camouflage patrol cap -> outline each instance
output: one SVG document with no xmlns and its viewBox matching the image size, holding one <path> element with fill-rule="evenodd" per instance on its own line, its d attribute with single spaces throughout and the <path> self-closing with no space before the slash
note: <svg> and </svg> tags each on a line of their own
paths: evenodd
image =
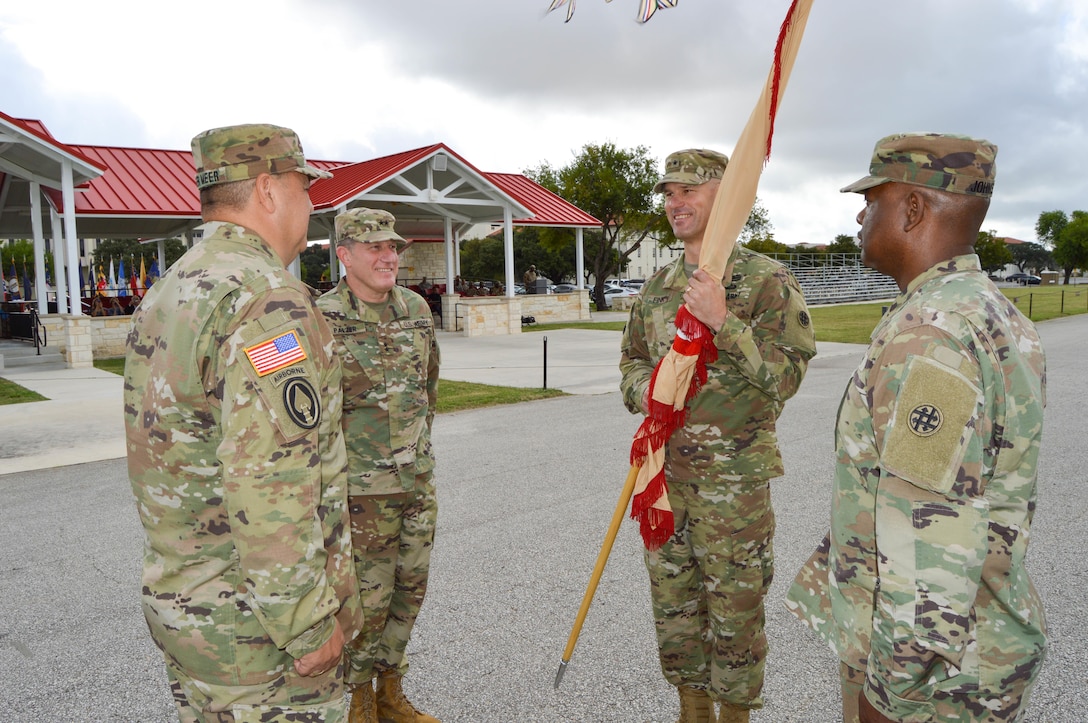
<svg viewBox="0 0 1088 723">
<path fill-rule="evenodd" d="M 907 133 L 887 136 L 876 143 L 870 167 L 869 175 L 841 189 L 841 192 L 861 192 L 887 182 L 899 182 L 933 188 L 948 192 L 988 198 L 992 196 L 996 171 L 995 159 L 998 147 L 988 141 L 960 135 L 929 133 Z"/>
<path fill-rule="evenodd" d="M 671 153 L 665 160 L 665 174 L 657 183 L 653 189 L 655 193 L 660 193 L 666 183 L 674 182 L 689 185 L 700 185 L 714 179 L 721 179 L 729 160 L 727 156 L 715 151 L 704 149 L 687 149 Z"/>
<path fill-rule="evenodd" d="M 207 130 L 193 138 L 191 146 L 196 168 L 196 183 L 199 190 L 215 185 L 254 178 L 263 173 L 277 174 L 295 170 L 312 178 L 331 178 L 332 174 L 307 165 L 298 136 L 290 129 L 268 124 L 246 124 Z"/>
<path fill-rule="evenodd" d="M 336 215 L 335 221 L 336 234 L 338 246 L 347 242 L 372 243 L 384 241 L 396 241 L 399 249 L 405 247 L 408 243 L 392 229 L 396 218 L 387 211 L 362 207 L 357 207 Z"/>
</svg>

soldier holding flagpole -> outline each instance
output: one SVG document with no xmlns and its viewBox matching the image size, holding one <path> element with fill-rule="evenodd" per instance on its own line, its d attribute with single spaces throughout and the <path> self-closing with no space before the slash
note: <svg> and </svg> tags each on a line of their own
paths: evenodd
<svg viewBox="0 0 1088 723">
<path fill-rule="evenodd" d="M 659 361 L 668 354 L 678 333 L 676 318 L 682 304 L 711 332 L 717 359 L 708 359 L 702 387 L 689 399 L 683 424 L 673 432 L 663 450 L 663 468 L 672 520 L 663 540 L 648 540 L 645 562 L 649 575 L 661 666 L 666 679 L 678 688 L 681 704 L 679 723 L 746 722 L 751 708 L 760 708 L 766 653 L 763 600 L 772 580 L 774 519 L 768 481 L 784 472 L 774 426 L 786 400 L 797 391 L 816 347 L 801 289 L 786 267 L 755 252 L 736 246 L 729 259 L 730 273 L 720 282 L 699 267 L 708 221 L 729 158 L 712 150 L 692 149 L 670 153 L 656 191 L 664 194 L 666 214 L 676 236 L 684 245 L 684 256 L 650 277 L 633 305 L 621 346 L 621 389 L 626 407 L 633 413 L 649 413 L 651 380 Z M 721 703 L 720 717 L 714 718 L 714 700 Z"/>
</svg>

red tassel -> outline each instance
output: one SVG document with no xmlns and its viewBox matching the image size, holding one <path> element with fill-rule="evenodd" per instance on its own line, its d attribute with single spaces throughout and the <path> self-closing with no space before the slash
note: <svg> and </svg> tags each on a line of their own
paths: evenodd
<svg viewBox="0 0 1088 723">
<path fill-rule="evenodd" d="M 646 549 L 653 551 L 658 549 L 673 536 L 675 531 L 672 513 L 656 509 L 652 509 L 649 514 L 640 520 L 640 533 L 643 539 Z"/>
</svg>

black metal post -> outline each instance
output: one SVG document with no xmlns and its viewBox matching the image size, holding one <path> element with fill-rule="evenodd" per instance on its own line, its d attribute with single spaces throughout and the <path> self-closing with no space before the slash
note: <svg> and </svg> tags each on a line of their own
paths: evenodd
<svg viewBox="0 0 1088 723">
<path fill-rule="evenodd" d="M 547 337 L 545 334 L 543 337 L 543 388 L 548 389 L 547 382 Z"/>
</svg>

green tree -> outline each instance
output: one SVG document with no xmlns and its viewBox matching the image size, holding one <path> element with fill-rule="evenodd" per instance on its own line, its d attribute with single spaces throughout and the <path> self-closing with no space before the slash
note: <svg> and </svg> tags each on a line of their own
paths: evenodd
<svg viewBox="0 0 1088 723">
<path fill-rule="evenodd" d="M 329 244 L 311 244 L 299 255 L 300 268 L 303 281 L 311 287 L 324 290 L 331 287 L 331 281 L 329 253 Z"/>
<path fill-rule="evenodd" d="M 1040 270 L 1049 267 L 1054 261 L 1050 251 L 1040 244 L 1032 242 L 1027 242 L 1010 246 L 1010 251 L 1016 264 L 1022 273 L 1029 269 L 1034 270 Z"/>
<path fill-rule="evenodd" d="M 831 254 L 860 254 L 860 249 L 856 241 L 856 236 L 845 234 L 838 234 L 832 243 L 827 247 L 827 252 Z"/>
<path fill-rule="evenodd" d="M 979 231 L 974 249 L 980 260 L 982 268 L 988 272 L 1000 270 L 1013 261 L 1013 256 L 1007 245 L 1002 238 L 998 237 L 996 231 Z"/>
<path fill-rule="evenodd" d="M 744 245 L 755 250 L 752 245 L 752 241 L 768 241 L 774 244 L 773 225 L 770 220 L 768 212 L 757 196 L 749 215 L 737 241 Z M 784 247 L 784 244 L 777 244 Z"/>
<path fill-rule="evenodd" d="M 470 281 L 483 280 L 502 280 L 504 275 L 504 260 L 503 239 L 494 237 L 465 240 L 461 245 L 461 260 L 460 267 L 462 277 Z M 515 229 L 514 234 L 517 239 L 519 229 Z M 520 268 L 515 261 L 515 269 Z"/>
<path fill-rule="evenodd" d="M 1038 242 L 1050 249 L 1054 248 L 1059 238 L 1062 229 L 1068 224 L 1069 220 L 1064 211 L 1058 210 L 1055 210 L 1041 213 L 1037 221 L 1035 228 Z"/>
<path fill-rule="evenodd" d="M 593 298 L 604 300 L 604 281 L 619 272 L 643 241 L 659 237 L 665 232 L 663 211 L 660 199 L 655 199 L 653 188 L 660 176 L 656 160 L 651 157 L 647 147 L 641 146 L 631 149 L 620 149 L 610 142 L 598 145 L 587 143 L 569 165 L 556 169 L 545 162 L 537 168 L 525 170 L 525 175 L 600 220 L 601 226 L 585 236 L 586 271 L 593 276 Z M 540 229 L 541 244 L 548 248 L 571 246 L 572 231 L 558 229 Z M 626 242 L 626 249 L 621 249 L 621 242 Z"/>
<path fill-rule="evenodd" d="M 1061 229 L 1053 248 L 1053 256 L 1064 272 L 1064 282 L 1068 284 L 1073 271 L 1078 268 L 1083 269 L 1088 266 L 1088 212 L 1078 211 L 1073 212 L 1071 220 Z"/>
<path fill-rule="evenodd" d="M 750 239 L 742 243 L 745 247 L 764 255 L 787 254 L 793 253 L 794 249 L 783 243 L 776 241 L 770 236 L 764 236 Z"/>
</svg>

